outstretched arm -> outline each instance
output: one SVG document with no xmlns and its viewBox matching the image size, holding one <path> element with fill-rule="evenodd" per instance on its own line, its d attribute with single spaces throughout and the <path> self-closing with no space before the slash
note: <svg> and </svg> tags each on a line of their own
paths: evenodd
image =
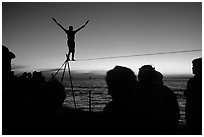
<svg viewBox="0 0 204 137">
<path fill-rule="evenodd" d="M 55 23 L 59 26 L 65 31 L 67 30 L 62 26 L 53 18 L 52 18 Z"/>
<path fill-rule="evenodd" d="M 83 28 L 88 24 L 89 20 L 87 20 L 85 24 L 76 30 L 75 31 L 77 32 L 81 30 Z"/>
</svg>

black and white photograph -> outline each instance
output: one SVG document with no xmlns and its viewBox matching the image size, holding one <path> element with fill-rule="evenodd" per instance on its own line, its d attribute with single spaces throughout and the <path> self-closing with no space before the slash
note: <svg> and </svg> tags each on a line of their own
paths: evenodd
<svg viewBox="0 0 204 137">
<path fill-rule="evenodd" d="M 82 2 L 27 2 L 9 2 L 3 1 L 2 6 L 2 128 L 2 135 L 202 135 L 202 2 L 128 2 L 122 1 L 114 2 L 96 2 L 92 1 Z"/>
</svg>

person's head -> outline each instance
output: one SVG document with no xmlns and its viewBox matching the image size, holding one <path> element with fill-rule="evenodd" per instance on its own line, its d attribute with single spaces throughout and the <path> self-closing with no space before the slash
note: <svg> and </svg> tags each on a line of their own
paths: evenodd
<svg viewBox="0 0 204 137">
<path fill-rule="evenodd" d="M 32 75 L 29 71 L 29 73 L 27 75 L 30 80 L 32 76 Z"/>
<path fill-rule="evenodd" d="M 142 66 L 139 70 L 138 77 L 140 83 L 147 84 L 152 83 L 152 82 L 155 78 L 155 68 L 154 68 L 150 65 L 146 65 Z"/>
<path fill-rule="evenodd" d="M 131 69 L 125 67 L 119 66 L 117 66 L 113 69 L 108 71 L 106 75 L 106 82 L 108 87 L 108 91 L 109 95 L 111 95 L 113 99 L 115 98 L 119 98 L 127 96 L 132 96 L 129 94 L 133 94 L 130 92 L 134 92 L 132 90 L 134 89 L 136 82 L 136 77 L 134 73 Z"/>
<path fill-rule="evenodd" d="M 202 75 L 202 58 L 197 58 L 193 60 L 192 63 L 193 67 L 192 68 L 193 74 L 198 75 Z"/>
<path fill-rule="evenodd" d="M 15 59 L 15 54 L 9 51 L 9 49 L 3 45 L 2 46 L 2 69 L 3 79 L 8 79 L 9 76 L 11 72 L 11 61 L 14 57 Z"/>
<path fill-rule="evenodd" d="M 73 26 L 69 26 L 69 30 L 73 31 L 71 30 L 73 30 Z"/>
</svg>

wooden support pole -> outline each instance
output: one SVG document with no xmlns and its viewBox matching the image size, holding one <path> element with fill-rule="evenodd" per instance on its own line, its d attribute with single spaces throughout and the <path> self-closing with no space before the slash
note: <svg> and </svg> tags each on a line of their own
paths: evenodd
<svg viewBox="0 0 204 137">
<path fill-rule="evenodd" d="M 61 81 L 62 84 L 64 78 L 64 74 L 66 70 L 66 67 L 67 63 L 65 63 L 65 64 L 62 76 Z"/>
<path fill-rule="evenodd" d="M 74 104 L 75 109 L 76 109 L 76 105 L 75 96 L 73 89 L 72 79 L 71 74 L 70 68 L 69 61 L 67 61 L 69 73 L 70 80 L 72 91 L 73 98 Z"/>
</svg>

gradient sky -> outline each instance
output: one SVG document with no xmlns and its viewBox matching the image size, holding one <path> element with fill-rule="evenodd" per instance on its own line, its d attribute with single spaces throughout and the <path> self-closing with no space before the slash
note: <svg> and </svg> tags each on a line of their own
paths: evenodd
<svg viewBox="0 0 204 137">
<path fill-rule="evenodd" d="M 89 58 L 97 58 L 111 56 L 122 56 L 136 54 L 141 54 L 163 52 L 198 49 L 202 49 L 202 3 L 140 3 L 136 2 L 128 3 L 100 3 L 82 2 L 73 3 L 69 2 L 65 3 L 30 3 L 22 3 L 2 2 L 2 42 L 8 49 L 16 54 L 16 58 L 12 60 L 14 71 L 29 71 L 51 69 L 59 68 L 65 60 L 65 55 L 68 51 L 66 43 L 66 35 L 63 30 L 53 22 L 51 18 L 54 17 L 62 25 L 67 29 L 70 24 L 76 29 L 85 23 L 88 18 L 90 21 L 86 27 L 76 34 L 76 52 L 75 56 L 77 60 Z M 72 70 L 88 71 L 91 70 L 108 70 L 112 68 L 116 65 L 122 65 L 128 67 L 137 72 L 142 65 L 149 64 L 153 65 L 156 69 L 164 74 L 191 74 L 191 63 L 192 59 L 202 56 L 201 50 L 197 52 L 173 54 L 135 57 L 86 61 L 81 61 L 71 62 L 71 66 Z"/>
</svg>

